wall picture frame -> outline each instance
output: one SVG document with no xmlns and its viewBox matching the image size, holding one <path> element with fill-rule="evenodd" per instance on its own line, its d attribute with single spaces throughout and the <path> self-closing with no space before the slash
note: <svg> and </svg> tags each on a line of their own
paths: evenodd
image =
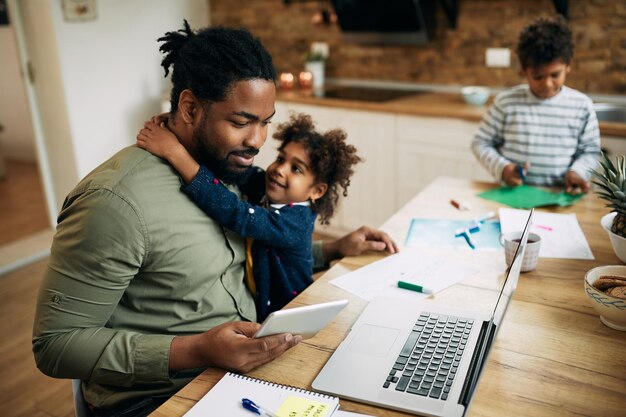
<svg viewBox="0 0 626 417">
<path fill-rule="evenodd" d="M 79 22 L 95 20 L 97 16 L 96 7 L 96 0 L 62 0 L 62 5 L 64 20 L 67 22 Z"/>
</svg>

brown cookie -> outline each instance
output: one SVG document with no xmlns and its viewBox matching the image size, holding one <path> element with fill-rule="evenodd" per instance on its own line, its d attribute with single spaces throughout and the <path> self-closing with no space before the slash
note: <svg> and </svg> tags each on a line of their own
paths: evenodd
<svg viewBox="0 0 626 417">
<path fill-rule="evenodd" d="M 604 291 L 610 288 L 618 286 L 622 286 L 626 285 L 626 278 L 622 277 L 612 276 L 602 276 L 596 280 L 593 284 L 594 287 L 601 291 Z"/>
<path fill-rule="evenodd" d="M 626 299 L 626 285 L 622 285 L 624 286 L 617 286 L 613 287 L 606 291 L 606 295 L 607 294 L 613 297 L 624 299 Z"/>
<path fill-rule="evenodd" d="M 626 277 L 624 276 L 604 275 L 606 276 L 602 276 L 599 278 L 608 278 L 612 279 L 619 280 L 626 282 Z"/>
</svg>

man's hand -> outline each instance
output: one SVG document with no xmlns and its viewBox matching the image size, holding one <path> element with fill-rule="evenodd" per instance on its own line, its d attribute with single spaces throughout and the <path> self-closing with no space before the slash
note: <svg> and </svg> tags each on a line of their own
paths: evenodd
<svg viewBox="0 0 626 417">
<path fill-rule="evenodd" d="M 524 183 L 522 176 L 520 174 L 519 165 L 515 163 L 510 163 L 503 168 L 502 175 L 502 182 L 509 186 L 518 186 Z M 530 163 L 526 162 L 522 167 L 523 172 L 524 176 L 530 166 Z"/>
<path fill-rule="evenodd" d="M 580 175 L 573 171 L 569 171 L 565 177 L 565 182 L 566 192 L 571 195 L 576 195 L 582 193 L 588 193 L 589 189 L 589 183 L 580 176 Z"/>
<path fill-rule="evenodd" d="M 253 336 L 260 326 L 258 323 L 242 322 L 229 322 L 217 326 L 201 334 L 190 336 L 182 336 L 174 338 L 170 347 L 169 370 L 175 370 L 190 369 L 209 366 L 245 373 L 276 358 L 301 341 L 301 336 L 288 334 L 275 335 L 254 339 Z"/>
<path fill-rule="evenodd" d="M 391 254 L 395 253 L 399 251 L 397 244 L 393 241 L 387 233 L 364 226 L 336 240 L 322 243 L 322 249 L 326 262 L 348 256 L 356 256 L 368 251 L 386 251 Z"/>
</svg>

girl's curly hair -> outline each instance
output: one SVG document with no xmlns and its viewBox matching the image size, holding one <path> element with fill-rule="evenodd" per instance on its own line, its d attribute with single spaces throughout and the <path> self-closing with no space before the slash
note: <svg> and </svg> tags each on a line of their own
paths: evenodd
<svg viewBox="0 0 626 417">
<path fill-rule="evenodd" d="M 282 151 L 290 142 L 302 143 L 306 148 L 311 161 L 311 166 L 317 182 L 327 183 L 328 188 L 325 194 L 319 199 L 312 203 L 311 207 L 319 215 L 321 224 L 328 224 L 336 209 L 340 194 L 347 197 L 347 189 L 350 184 L 350 178 L 353 173 L 353 165 L 364 160 L 356 154 L 357 150 L 353 145 L 346 144 L 347 134 L 341 129 L 334 129 L 321 134 L 315 130 L 315 125 L 310 115 L 302 113 L 292 113 L 289 121 L 278 125 L 273 137 L 280 142 L 278 150 Z"/>
</svg>

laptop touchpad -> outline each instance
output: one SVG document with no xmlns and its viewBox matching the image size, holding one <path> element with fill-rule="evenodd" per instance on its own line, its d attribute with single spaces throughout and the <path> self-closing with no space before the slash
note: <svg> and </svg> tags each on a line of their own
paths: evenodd
<svg viewBox="0 0 626 417">
<path fill-rule="evenodd" d="M 394 343 L 399 333 L 398 329 L 365 324 L 357 328 L 357 332 L 348 347 L 347 351 L 377 357 L 385 357 Z"/>
</svg>

